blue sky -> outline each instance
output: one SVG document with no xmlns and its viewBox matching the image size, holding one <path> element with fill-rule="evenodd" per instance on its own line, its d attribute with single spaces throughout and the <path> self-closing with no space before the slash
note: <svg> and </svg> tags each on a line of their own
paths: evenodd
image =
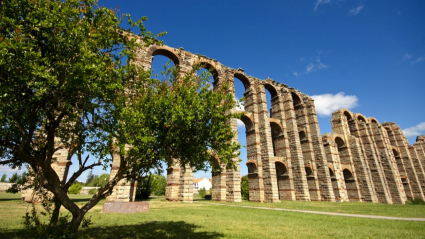
<svg viewBox="0 0 425 239">
<path fill-rule="evenodd" d="M 195 1 L 184 0 L 178 1 L 100 0 L 98 4 L 111 8 L 119 7 L 120 13 L 130 13 L 133 18 L 147 16 L 146 28 L 155 33 L 166 31 L 167 35 L 163 39 L 165 44 L 177 48 L 181 47 L 190 52 L 205 55 L 233 68 L 243 68 L 247 74 L 262 79 L 269 77 L 276 81 L 289 85 L 311 96 L 315 99 L 319 122 L 322 134 L 331 131 L 330 122 L 330 115 L 334 110 L 344 107 L 368 117 L 375 117 L 379 122 L 390 121 L 396 122 L 405 132 L 411 145 L 415 142 L 416 135 L 425 133 L 425 114 L 423 106 L 425 101 L 425 1 L 415 0 L 404 1 L 382 0 L 371 1 L 353 0 L 344 0 L 240 1 L 209 0 Z M 242 149 L 241 175 L 246 174 L 246 149 Z M 243 85 L 237 81 L 236 88 L 237 97 L 242 97 Z M 154 60 L 154 66 L 162 64 L 166 61 L 157 56 Z M 243 125 L 239 130 L 241 143 L 245 144 Z M 210 173 L 198 172 L 195 177 L 211 177 Z M 0 173 L 10 170 L 6 168 L 0 168 Z M 93 172 L 100 175 L 103 172 L 99 169 Z"/>
</svg>

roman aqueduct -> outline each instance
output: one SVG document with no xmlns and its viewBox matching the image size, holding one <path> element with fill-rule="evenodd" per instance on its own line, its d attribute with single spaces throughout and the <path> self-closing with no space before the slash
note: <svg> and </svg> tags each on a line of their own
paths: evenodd
<svg viewBox="0 0 425 239">
<path fill-rule="evenodd" d="M 246 126 L 247 160 L 250 201 L 267 202 L 277 202 L 281 200 L 328 201 L 357 201 L 404 204 L 408 198 L 419 198 L 424 200 L 425 184 L 425 136 L 418 136 L 415 144 L 410 146 L 399 126 L 394 123 L 379 123 L 375 118 L 341 109 L 333 113 L 331 123 L 333 132 L 321 135 L 313 99 L 307 95 L 284 84 L 279 83 L 271 79 L 262 80 L 246 75 L 244 70 L 226 67 L 215 60 L 186 51 L 165 46 L 153 45 L 139 50 L 136 61 L 146 69 L 150 69 L 154 56 L 161 55 L 170 58 L 181 74 L 187 74 L 195 64 L 200 64 L 213 74 L 215 85 L 221 81 L 229 81 L 233 83 L 235 78 L 241 81 L 245 88 L 245 113 L 241 119 Z M 241 202 L 240 184 L 241 180 L 239 158 L 234 158 L 238 170 L 223 169 L 212 174 L 212 200 L 220 201 Z M 193 179 L 193 170 L 188 167 L 181 167 L 177 161 L 167 169 L 166 200 L 189 202 L 193 201 L 192 183 Z M 134 202 L 134 183 L 122 180 L 114 189 L 106 201 Z M 53 165 L 61 178 L 71 163 L 66 161 L 66 148 L 56 152 L 57 161 Z M 111 169 L 111 177 L 116 173 L 119 163 L 115 156 Z M 266 89 L 271 95 L 271 108 L 269 113 L 266 97 Z M 236 134 L 234 140 L 237 141 L 237 120 L 231 122 L 232 129 Z M 30 190 L 23 192 L 22 198 L 29 198 Z"/>
</svg>

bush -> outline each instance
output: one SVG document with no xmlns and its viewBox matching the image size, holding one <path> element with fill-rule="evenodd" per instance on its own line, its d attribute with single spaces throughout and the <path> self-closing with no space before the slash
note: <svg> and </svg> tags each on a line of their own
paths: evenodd
<svg viewBox="0 0 425 239">
<path fill-rule="evenodd" d="M 201 187 L 198 191 L 198 194 L 203 198 L 204 198 L 206 194 L 206 190 L 204 186 L 202 189 Z"/>
<path fill-rule="evenodd" d="M 72 184 L 68 191 L 69 194 L 79 194 L 83 186 L 84 185 L 78 182 L 77 182 L 73 184 Z"/>
<path fill-rule="evenodd" d="M 70 215 L 60 216 L 57 223 L 53 224 L 43 222 L 39 217 L 38 213 L 35 208 L 33 203 L 33 205 L 31 213 L 27 212 L 24 217 L 24 223 L 23 221 L 24 227 L 30 232 L 27 234 L 31 235 L 31 238 L 43 238 L 56 239 L 54 238 L 67 239 L 76 238 L 76 236 L 69 227 L 70 221 Z M 81 225 L 82 228 L 86 228 L 92 224 L 90 217 L 89 219 L 84 218 Z M 43 215 L 46 213 L 39 213 Z"/>
<path fill-rule="evenodd" d="M 241 193 L 242 199 L 247 200 L 249 200 L 249 182 L 248 177 L 247 175 L 242 177 L 241 186 Z"/>
<path fill-rule="evenodd" d="M 88 193 L 88 194 L 92 195 L 96 193 L 97 191 L 97 189 L 95 188 L 93 188 L 89 190 Z"/>
<path fill-rule="evenodd" d="M 165 195 L 166 185 L 166 178 L 163 176 L 154 174 L 152 179 L 151 186 L 151 193 L 156 196 L 163 196 Z"/>
<path fill-rule="evenodd" d="M 406 201 L 406 205 L 425 205 L 425 201 L 419 198 L 414 198 L 416 199 L 409 199 Z"/>
</svg>

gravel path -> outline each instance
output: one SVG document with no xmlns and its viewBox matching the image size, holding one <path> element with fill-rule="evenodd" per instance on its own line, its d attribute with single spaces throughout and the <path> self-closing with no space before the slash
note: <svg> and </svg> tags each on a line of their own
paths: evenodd
<svg viewBox="0 0 425 239">
<path fill-rule="evenodd" d="M 405 218 L 401 217 L 383 216 L 369 215 L 359 214 L 337 213 L 333 212 L 315 211 L 306 210 L 290 209 L 279 208 L 257 207 L 250 206 L 234 205 L 229 205 L 217 203 L 214 203 L 202 202 L 203 204 L 207 204 L 220 206 L 237 207 L 255 209 L 269 210 L 282 211 L 297 212 L 304 213 L 317 214 L 326 215 L 339 216 L 352 217 L 367 218 L 378 219 L 393 220 L 414 221 L 425 221 L 425 218 Z"/>
</svg>

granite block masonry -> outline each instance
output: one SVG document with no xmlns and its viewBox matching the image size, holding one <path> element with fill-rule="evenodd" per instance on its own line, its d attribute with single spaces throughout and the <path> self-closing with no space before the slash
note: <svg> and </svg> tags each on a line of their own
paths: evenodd
<svg viewBox="0 0 425 239">
<path fill-rule="evenodd" d="M 212 172 L 212 200 L 219 201 L 241 202 L 240 167 L 248 168 L 249 188 L 249 201 L 266 202 L 277 202 L 281 200 L 320 201 L 340 202 L 351 201 L 404 204 L 406 200 L 416 198 L 425 199 L 425 135 L 418 136 L 415 145 L 409 145 L 399 126 L 392 122 L 379 123 L 377 119 L 343 109 L 334 112 L 331 121 L 332 133 L 321 134 L 313 100 L 310 96 L 291 87 L 268 78 L 263 80 L 247 75 L 242 68 L 233 69 L 205 56 L 194 54 L 181 48 L 177 49 L 164 45 L 153 45 L 138 49 L 135 63 L 147 70 L 151 68 L 153 58 L 158 55 L 168 57 L 174 64 L 182 75 L 190 72 L 196 64 L 212 72 L 214 90 L 224 82 L 234 85 L 235 79 L 241 81 L 245 87 L 244 98 L 244 113 L 240 120 L 244 123 L 246 131 L 247 153 L 246 166 L 239 165 L 239 158 L 233 159 L 237 167 L 229 169 L 220 163 L 219 158 L 212 157 L 209 161 L 219 169 Z M 166 199 L 170 201 L 192 202 L 193 198 L 192 186 L 193 172 L 191 168 L 180 164 L 176 158 L 167 170 Z M 115 187 L 112 195 L 107 198 L 108 202 L 133 202 L 136 183 L 123 180 Z M 237 120 L 233 119 L 229 123 L 235 135 L 233 141 L 238 141 L 237 128 Z M 119 164 L 118 157 L 113 157 L 111 174 L 115 173 Z M 267 108 L 266 90 L 271 94 L 271 109 Z M 228 113 L 239 112 L 236 107 Z M 70 166 L 61 162 L 60 166 Z"/>
</svg>

